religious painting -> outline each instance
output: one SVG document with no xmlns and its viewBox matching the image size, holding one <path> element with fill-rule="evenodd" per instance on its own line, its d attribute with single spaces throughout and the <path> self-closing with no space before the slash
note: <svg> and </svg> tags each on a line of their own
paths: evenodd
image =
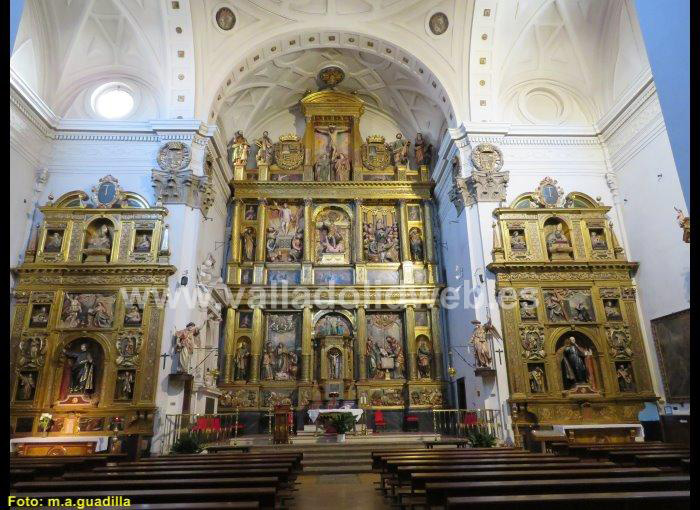
<svg viewBox="0 0 700 510">
<path fill-rule="evenodd" d="M 621 313 L 618 299 L 604 299 L 604 309 L 606 320 L 611 321 L 621 321 L 622 317 Z"/>
<path fill-rule="evenodd" d="M 244 217 L 245 221 L 253 221 L 257 220 L 257 216 L 258 206 L 256 205 L 250 204 L 246 204 L 245 207 Z"/>
<path fill-rule="evenodd" d="M 115 360 L 116 364 L 121 367 L 134 367 L 137 365 L 139 352 L 140 352 L 143 339 L 141 333 L 137 331 L 129 331 L 127 330 L 119 336 L 116 342 L 116 349 L 118 354 Z"/>
<path fill-rule="evenodd" d="M 266 315 L 266 337 L 261 362 L 260 379 L 264 381 L 275 380 L 296 380 L 300 363 L 300 355 L 301 351 L 300 342 L 300 314 L 288 313 L 271 313 Z"/>
<path fill-rule="evenodd" d="M 94 340 L 87 338 L 80 338 L 71 342 L 62 350 L 63 370 L 59 390 L 59 398 L 62 404 L 85 404 L 94 403 L 99 394 L 103 367 L 104 354 L 101 346 Z"/>
<path fill-rule="evenodd" d="M 60 252 L 63 244 L 63 239 L 66 232 L 62 229 L 48 229 L 46 236 L 43 251 L 46 253 L 56 253 Z"/>
<path fill-rule="evenodd" d="M 135 378 L 135 370 L 118 370 L 117 375 L 114 396 L 114 401 L 131 401 L 133 397 Z"/>
<path fill-rule="evenodd" d="M 323 316 L 317 321 L 314 327 L 314 333 L 316 337 L 335 336 L 346 336 L 348 337 L 352 335 L 352 328 L 351 324 L 347 318 L 340 314 L 335 313 L 331 313 Z"/>
<path fill-rule="evenodd" d="M 294 270 L 268 270 L 268 284 L 273 285 L 292 285 L 300 283 L 300 271 Z"/>
<path fill-rule="evenodd" d="M 544 364 L 540 363 L 528 364 L 528 376 L 530 392 L 536 394 L 547 393 L 546 374 Z"/>
<path fill-rule="evenodd" d="M 253 311 L 239 311 L 238 316 L 239 317 L 238 326 L 241 329 L 251 329 L 253 321 Z"/>
<path fill-rule="evenodd" d="M 314 269 L 314 285 L 353 285 L 353 270 L 350 268 L 344 268 L 342 269 Z"/>
<path fill-rule="evenodd" d="M 115 293 L 72 293 L 70 292 L 65 294 L 60 319 L 59 327 L 68 329 L 87 328 L 108 329 L 113 326 L 114 312 L 116 297 Z"/>
<path fill-rule="evenodd" d="M 32 401 L 35 395 L 38 378 L 38 371 L 19 371 L 17 374 L 17 385 L 15 397 L 15 401 Z"/>
<path fill-rule="evenodd" d="M 415 262 L 418 261 L 422 261 L 424 258 L 424 251 L 422 235 L 421 229 L 416 227 L 412 227 L 409 231 L 409 245 L 411 256 L 411 260 Z"/>
<path fill-rule="evenodd" d="M 44 328 L 48 325 L 50 310 L 50 304 L 34 304 L 30 315 L 30 319 L 29 326 L 33 328 Z"/>
<path fill-rule="evenodd" d="M 424 284 L 428 281 L 427 280 L 426 270 L 422 269 L 414 269 L 413 271 L 414 283 L 417 284 Z"/>
<path fill-rule="evenodd" d="M 134 252 L 143 253 L 150 252 L 153 234 L 153 230 L 136 230 L 134 241 Z"/>
<path fill-rule="evenodd" d="M 623 362 L 616 362 L 615 365 L 616 375 L 618 383 L 619 391 L 624 393 L 627 392 L 636 392 L 636 387 L 633 375 L 632 364 L 628 361 Z"/>
<path fill-rule="evenodd" d="M 599 229 L 589 229 L 590 240 L 591 244 L 591 248 L 594 250 L 607 250 L 608 248 L 607 242 L 606 242 L 604 230 L 601 228 Z"/>
<path fill-rule="evenodd" d="M 216 13 L 215 18 L 217 25 L 221 30 L 228 31 L 232 29 L 236 23 L 236 19 L 235 15 L 231 9 L 227 7 L 221 7 Z"/>
<path fill-rule="evenodd" d="M 102 431 L 104 429 L 105 421 L 105 417 L 81 417 L 79 420 L 79 428 L 80 432 L 98 431 Z"/>
<path fill-rule="evenodd" d="M 256 247 L 257 240 L 256 239 L 256 229 L 252 227 L 246 227 L 241 234 L 241 260 L 245 262 L 251 262 L 255 261 Z"/>
<path fill-rule="evenodd" d="M 266 258 L 267 262 L 297 262 L 301 260 L 303 253 L 303 207 L 284 203 L 268 205 L 267 225 L 265 238 Z"/>
<path fill-rule="evenodd" d="M 400 278 L 398 269 L 367 269 L 367 282 L 371 285 L 379 285 L 383 284 L 392 285 L 398 285 L 400 282 Z"/>
<path fill-rule="evenodd" d="M 316 215 L 315 224 L 315 241 L 316 261 L 321 264 L 346 264 L 350 262 L 350 250 L 351 240 L 350 229 L 351 221 L 347 212 L 340 208 L 336 207 L 330 207 L 323 210 Z"/>
<path fill-rule="evenodd" d="M 414 205 L 412 204 L 407 206 L 407 212 L 408 220 L 411 221 L 420 221 L 421 219 L 421 207 L 418 205 Z"/>
<path fill-rule="evenodd" d="M 138 327 L 142 325 L 143 315 L 143 307 L 135 303 L 126 307 L 124 318 L 124 327 Z"/>
<path fill-rule="evenodd" d="M 366 357 L 368 378 L 375 379 L 400 379 L 405 377 L 405 361 L 403 335 L 403 324 L 402 315 L 398 313 L 368 313 L 366 316 L 367 328 Z"/>
<path fill-rule="evenodd" d="M 592 302 L 590 290 L 586 289 L 543 289 L 545 308 L 547 313 L 547 317 L 550 322 L 595 322 L 595 317 Z"/>
<path fill-rule="evenodd" d="M 399 253 L 399 235 L 396 211 L 394 207 L 362 207 L 363 241 L 363 246 L 365 258 L 368 262 L 397 262 L 400 260 Z"/>
<path fill-rule="evenodd" d="M 660 363 L 666 396 L 668 402 L 690 402 L 690 396 L 690 309 L 651 320 L 651 324 L 658 358 Z"/>
<path fill-rule="evenodd" d="M 416 310 L 414 317 L 415 322 L 415 326 L 420 327 L 429 327 L 429 312 L 425 310 Z"/>
<path fill-rule="evenodd" d="M 243 268 L 245 269 L 241 269 L 241 272 L 240 283 L 244 285 L 249 285 L 253 283 L 253 276 L 254 272 L 252 268 Z"/>
</svg>

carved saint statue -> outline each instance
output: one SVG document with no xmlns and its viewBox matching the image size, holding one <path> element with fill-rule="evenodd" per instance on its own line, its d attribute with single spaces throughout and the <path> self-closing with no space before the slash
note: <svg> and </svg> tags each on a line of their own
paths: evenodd
<svg viewBox="0 0 700 510">
<path fill-rule="evenodd" d="M 514 230 L 510 237 L 511 249 L 514 250 L 526 250 L 526 242 L 525 238 L 519 230 Z"/>
<path fill-rule="evenodd" d="M 484 325 L 478 320 L 470 321 L 475 327 L 470 340 L 470 344 L 474 347 L 474 352 L 477 368 L 492 368 L 493 360 L 488 336 L 494 336 L 499 339 L 501 338 L 489 319 Z"/>
<path fill-rule="evenodd" d="M 568 259 L 572 257 L 569 255 L 573 252 L 568 239 L 563 231 L 563 227 L 561 223 L 557 223 L 554 231 L 547 236 L 546 241 L 549 254 L 552 256 L 552 259 Z"/>
<path fill-rule="evenodd" d="M 367 338 L 365 354 L 367 361 L 367 374 L 370 379 L 376 378 L 378 374 L 378 370 L 380 366 L 380 352 L 379 347 L 371 338 Z"/>
<path fill-rule="evenodd" d="M 62 244 L 62 237 L 61 233 L 55 231 L 49 236 L 48 236 L 45 244 L 44 251 L 51 252 L 55 252 L 60 251 Z"/>
<path fill-rule="evenodd" d="M 72 360 L 71 368 L 70 387 L 69 389 L 70 393 L 85 394 L 91 394 L 94 390 L 94 362 L 92 354 L 88 347 L 88 343 L 82 343 L 78 352 L 67 351 L 64 347 L 63 353 L 68 359 Z"/>
<path fill-rule="evenodd" d="M 18 392 L 17 396 L 18 400 L 29 400 L 31 399 L 36 385 L 34 372 L 19 372 L 18 375 L 19 379 L 18 388 Z"/>
<path fill-rule="evenodd" d="M 416 133 L 416 138 L 414 142 L 414 154 L 416 165 L 420 166 L 425 164 L 427 154 L 427 150 L 426 143 L 421 132 Z"/>
<path fill-rule="evenodd" d="M 272 364 L 273 348 L 271 342 L 267 342 L 265 349 L 262 355 L 262 364 L 260 378 L 263 380 L 272 380 L 274 377 Z"/>
<path fill-rule="evenodd" d="M 243 134 L 239 129 L 236 133 L 232 142 L 233 144 L 232 161 L 234 166 L 245 166 L 247 163 L 250 146 Z"/>
<path fill-rule="evenodd" d="M 414 227 L 410 229 L 409 234 L 409 243 L 410 247 L 411 257 L 413 261 L 419 261 L 423 260 L 423 242 L 420 234 L 420 230 Z"/>
<path fill-rule="evenodd" d="M 341 353 L 336 349 L 334 349 L 329 352 L 329 379 L 342 379 L 341 370 Z"/>
<path fill-rule="evenodd" d="M 259 164 L 269 165 L 273 163 L 274 146 L 272 141 L 268 135 L 268 131 L 264 131 L 262 137 L 254 142 L 258 145 L 258 150 L 256 156 L 256 162 Z"/>
<path fill-rule="evenodd" d="M 580 384 L 585 384 L 590 382 L 590 375 L 587 368 L 585 357 L 588 352 L 575 343 L 577 342 L 573 336 L 566 339 L 563 350 L 562 365 L 562 373 L 565 384 L 565 388 L 570 388 Z"/>
<path fill-rule="evenodd" d="M 315 181 L 329 181 L 331 173 L 331 162 L 329 154 L 330 152 L 330 147 L 326 152 L 320 154 L 314 166 Z"/>
<path fill-rule="evenodd" d="M 91 249 L 107 250 L 111 249 L 111 240 L 110 236 L 109 229 L 106 225 L 101 225 L 96 232 L 90 234 L 89 237 L 87 247 Z"/>
<path fill-rule="evenodd" d="M 144 252 L 150 251 L 151 247 L 151 242 L 150 237 L 146 234 L 142 234 L 138 236 L 135 242 L 135 251 Z"/>
<path fill-rule="evenodd" d="M 175 332 L 176 344 L 175 348 L 178 353 L 178 372 L 183 373 L 189 373 L 191 356 L 192 356 L 195 346 L 195 339 L 199 334 L 199 330 L 193 322 L 189 322 L 184 329 Z"/>
<path fill-rule="evenodd" d="M 250 354 L 248 347 L 246 342 L 240 342 L 237 350 L 235 355 L 234 378 L 236 380 L 246 380 L 248 377 L 248 370 Z"/>
<path fill-rule="evenodd" d="M 332 224 L 330 226 L 324 223 L 319 229 L 319 243 L 320 253 L 345 253 L 345 243 L 342 235 L 338 230 L 337 226 Z"/>
<path fill-rule="evenodd" d="M 620 363 L 617 368 L 616 373 L 620 390 L 622 392 L 635 391 L 632 375 L 631 365 L 627 363 Z"/>
<path fill-rule="evenodd" d="M 410 146 L 410 141 L 404 139 L 401 133 L 397 133 L 396 139 L 392 144 L 391 148 L 393 164 L 397 166 L 400 165 L 404 165 L 407 163 L 409 146 Z"/>
<path fill-rule="evenodd" d="M 420 378 L 425 379 L 430 379 L 431 375 L 431 361 L 432 355 L 430 347 L 428 343 L 424 340 L 419 343 L 417 350 L 417 365 Z"/>
<path fill-rule="evenodd" d="M 255 257 L 255 245 L 256 247 L 255 230 L 251 227 L 247 227 L 244 231 L 241 236 L 242 240 L 242 249 L 241 253 L 243 261 L 254 261 Z"/>
<path fill-rule="evenodd" d="M 130 400 L 133 395 L 133 389 L 134 377 L 133 372 L 129 370 L 121 371 L 120 372 L 117 378 L 118 382 L 117 395 L 118 400 Z"/>
<path fill-rule="evenodd" d="M 529 371 L 529 378 L 530 388 L 532 393 L 542 393 L 545 391 L 544 384 L 544 372 L 538 365 Z"/>
<path fill-rule="evenodd" d="M 619 311 L 614 302 L 609 300 L 604 302 L 604 310 L 607 320 L 621 320 L 621 316 Z"/>
<path fill-rule="evenodd" d="M 590 312 L 586 306 L 580 302 L 573 307 L 574 320 L 582 322 L 591 322 L 591 317 Z"/>
<path fill-rule="evenodd" d="M 590 237 L 592 249 L 599 250 L 607 250 L 607 244 L 605 240 L 604 236 L 595 231 L 590 231 Z"/>
<path fill-rule="evenodd" d="M 347 155 L 341 152 L 338 152 L 335 157 L 333 162 L 334 166 L 335 174 L 335 181 L 348 181 L 350 177 L 351 164 L 349 159 Z"/>
</svg>

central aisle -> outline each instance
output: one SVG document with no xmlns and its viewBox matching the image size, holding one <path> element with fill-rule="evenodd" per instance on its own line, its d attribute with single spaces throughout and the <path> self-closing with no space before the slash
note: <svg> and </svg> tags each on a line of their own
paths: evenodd
<svg viewBox="0 0 700 510">
<path fill-rule="evenodd" d="M 295 509 L 328 508 L 335 510 L 382 510 L 392 508 L 383 498 L 380 491 L 376 489 L 375 482 L 379 482 L 379 474 L 371 473 L 359 473 L 357 474 L 301 475 L 296 479 L 300 485 L 290 506 Z"/>
</svg>

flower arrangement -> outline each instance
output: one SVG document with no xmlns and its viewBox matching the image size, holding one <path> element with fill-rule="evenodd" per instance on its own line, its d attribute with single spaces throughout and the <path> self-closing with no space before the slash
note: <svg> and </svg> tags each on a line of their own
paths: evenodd
<svg viewBox="0 0 700 510">
<path fill-rule="evenodd" d="M 42 431 L 43 432 L 47 432 L 53 420 L 52 415 L 49 413 L 44 413 L 40 416 L 39 420 L 39 424 Z"/>
</svg>

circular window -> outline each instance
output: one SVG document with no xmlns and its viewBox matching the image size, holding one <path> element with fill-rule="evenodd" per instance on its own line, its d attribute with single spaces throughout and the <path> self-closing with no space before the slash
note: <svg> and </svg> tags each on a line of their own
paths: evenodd
<svg viewBox="0 0 700 510">
<path fill-rule="evenodd" d="M 134 98 L 132 93 L 125 85 L 113 83 L 98 88 L 93 94 L 91 102 L 93 110 L 100 116 L 107 119 L 117 119 L 125 117 L 133 110 L 134 104 Z"/>
</svg>

